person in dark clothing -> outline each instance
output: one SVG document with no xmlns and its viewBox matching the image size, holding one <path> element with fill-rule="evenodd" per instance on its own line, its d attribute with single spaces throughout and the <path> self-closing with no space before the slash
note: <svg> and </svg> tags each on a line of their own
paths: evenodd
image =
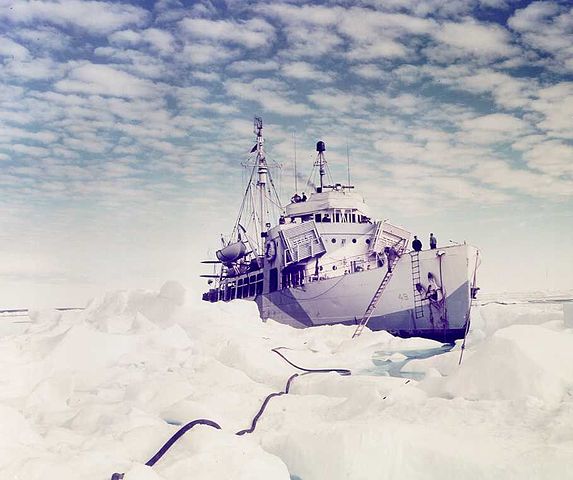
<svg viewBox="0 0 573 480">
<path fill-rule="evenodd" d="M 438 293 L 436 289 L 434 288 L 432 284 L 429 284 L 427 289 L 426 296 L 429 299 L 433 301 L 437 301 L 438 299 Z"/>
<path fill-rule="evenodd" d="M 299 193 L 295 193 L 291 198 L 291 203 L 299 203 L 301 201 L 301 197 L 297 194 Z"/>
<path fill-rule="evenodd" d="M 307 201 L 307 197 L 304 191 L 302 194 L 301 200 L 302 202 L 306 202 Z"/>
<path fill-rule="evenodd" d="M 391 247 L 386 247 L 385 246 L 384 251 L 387 257 L 387 264 L 388 272 L 391 273 L 393 265 L 398 257 L 398 253 L 394 247 L 390 246 Z"/>
<path fill-rule="evenodd" d="M 436 249 L 437 247 L 437 240 L 433 233 L 430 233 L 430 238 L 429 240 L 430 244 L 430 248 L 432 249 Z"/>
<path fill-rule="evenodd" d="M 416 237 L 418 236 L 414 236 L 414 239 L 412 243 L 412 246 L 415 251 L 418 252 L 422 250 L 422 242 Z"/>
</svg>

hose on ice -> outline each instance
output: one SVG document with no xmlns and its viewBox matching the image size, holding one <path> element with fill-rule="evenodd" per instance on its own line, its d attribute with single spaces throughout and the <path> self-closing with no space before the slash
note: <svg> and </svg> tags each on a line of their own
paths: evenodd
<svg viewBox="0 0 573 480">
<path fill-rule="evenodd" d="M 314 369 L 308 369 L 297 365 L 291 361 L 283 354 L 279 350 L 287 349 L 285 347 L 277 347 L 270 350 L 279 356 L 290 365 L 304 373 L 300 374 L 296 373 L 289 377 L 283 390 L 269 394 L 264 400 L 259 410 L 253 419 L 249 428 L 238 431 L 234 434 L 240 436 L 245 434 L 252 433 L 255 429 L 258 422 L 272 398 L 284 395 L 289 393 L 293 380 L 298 376 L 316 373 L 330 373 L 334 372 L 344 376 L 351 375 L 351 371 L 347 369 L 336 368 Z M 221 430 L 221 426 L 217 423 L 208 419 L 196 419 L 184 425 L 163 444 L 163 446 L 144 464 L 151 467 L 156 464 L 179 439 L 188 431 L 197 425 L 205 425 L 216 429 Z M 123 480 L 125 473 L 112 473 L 111 480 Z"/>
</svg>

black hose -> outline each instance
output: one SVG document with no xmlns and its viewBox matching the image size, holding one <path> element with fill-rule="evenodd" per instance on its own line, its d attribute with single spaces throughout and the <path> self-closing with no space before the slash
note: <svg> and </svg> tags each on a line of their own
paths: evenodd
<svg viewBox="0 0 573 480">
<path fill-rule="evenodd" d="M 289 393 L 291 381 L 295 378 L 299 376 L 299 374 L 293 374 L 288 380 L 285 387 L 284 391 L 278 392 L 273 393 L 267 396 L 263 402 L 259 410 L 253 419 L 250 428 L 248 429 L 241 430 L 235 433 L 235 435 L 241 436 L 247 433 L 252 433 L 255 429 L 258 421 L 264 412 L 271 398 L 281 396 Z"/>
<path fill-rule="evenodd" d="M 178 430 L 161 448 L 145 465 L 150 467 L 154 465 L 168 450 L 172 445 L 190 429 L 197 425 L 206 425 L 220 430 L 221 428 L 216 422 L 206 419 L 197 419 L 185 425 Z"/>
<path fill-rule="evenodd" d="M 287 347 L 277 347 L 270 350 L 275 353 L 285 360 L 289 364 L 295 368 L 305 372 L 312 373 L 326 373 L 335 372 L 343 376 L 351 375 L 351 371 L 347 369 L 340 369 L 336 368 L 326 369 L 308 369 L 301 367 L 297 365 L 292 362 L 281 353 L 277 350 L 283 349 L 287 349 Z"/>
<path fill-rule="evenodd" d="M 181 427 L 159 450 L 145 465 L 150 467 L 160 460 L 173 444 L 187 432 L 196 425 L 206 425 L 220 430 L 221 426 L 212 420 L 204 419 L 197 419 Z M 252 420 L 250 428 L 238 431 L 234 434 L 240 436 L 249 433 L 253 433 L 260 418 L 264 412 L 268 404 L 272 398 L 288 394 L 293 380 L 301 374 L 294 374 L 289 377 L 283 391 L 270 393 L 264 400 L 259 410 Z M 347 369 L 306 369 L 295 364 L 277 350 L 287 348 L 285 347 L 278 347 L 270 350 L 278 355 L 289 364 L 295 368 L 305 372 L 303 375 L 311 373 L 326 373 L 335 372 L 344 376 L 351 375 L 351 371 Z M 124 478 L 124 473 L 114 473 L 110 480 L 120 480 Z"/>
</svg>

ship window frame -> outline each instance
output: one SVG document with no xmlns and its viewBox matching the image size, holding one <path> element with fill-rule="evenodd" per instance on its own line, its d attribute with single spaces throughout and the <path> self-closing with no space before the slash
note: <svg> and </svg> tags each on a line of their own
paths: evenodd
<svg viewBox="0 0 573 480">
<path fill-rule="evenodd" d="M 257 276 L 253 275 L 249 277 L 249 285 L 248 296 L 250 297 L 255 296 L 256 290 L 256 277 Z"/>
<path fill-rule="evenodd" d="M 263 292 L 263 290 L 264 274 L 262 273 L 258 274 L 257 274 L 256 293 L 256 295 L 261 295 Z"/>
<path fill-rule="evenodd" d="M 243 279 L 238 279 L 237 284 L 237 289 L 236 298 L 239 299 L 243 298 Z"/>
<path fill-rule="evenodd" d="M 269 294 L 278 290 L 278 285 L 279 281 L 278 274 L 278 268 L 274 268 L 270 269 L 269 274 Z"/>
</svg>

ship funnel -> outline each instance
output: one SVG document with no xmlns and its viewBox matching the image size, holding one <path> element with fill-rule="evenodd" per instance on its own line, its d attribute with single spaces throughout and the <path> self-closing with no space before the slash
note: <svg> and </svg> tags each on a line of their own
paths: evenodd
<svg viewBox="0 0 573 480">
<path fill-rule="evenodd" d="M 324 142 L 322 141 L 318 141 L 316 145 L 316 151 L 318 152 L 322 152 L 326 151 L 326 147 Z"/>
<path fill-rule="evenodd" d="M 217 251 L 216 254 L 217 259 L 221 261 L 224 264 L 230 264 L 236 261 L 245 256 L 247 249 L 246 245 L 240 241 L 231 244 Z"/>
</svg>

